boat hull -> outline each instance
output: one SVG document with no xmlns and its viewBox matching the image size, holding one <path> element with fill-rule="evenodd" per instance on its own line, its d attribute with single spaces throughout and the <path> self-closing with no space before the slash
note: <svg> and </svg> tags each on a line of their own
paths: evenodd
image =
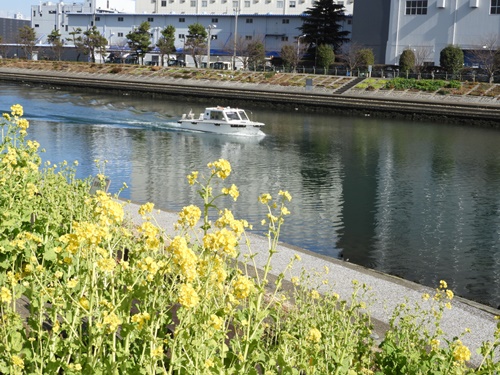
<svg viewBox="0 0 500 375">
<path fill-rule="evenodd" d="M 265 134 L 260 129 L 264 124 L 261 123 L 249 122 L 244 124 L 240 123 L 214 122 L 212 121 L 187 119 L 185 120 L 179 120 L 179 128 L 187 130 L 212 133 L 232 135 L 255 136 L 261 136 Z"/>
</svg>

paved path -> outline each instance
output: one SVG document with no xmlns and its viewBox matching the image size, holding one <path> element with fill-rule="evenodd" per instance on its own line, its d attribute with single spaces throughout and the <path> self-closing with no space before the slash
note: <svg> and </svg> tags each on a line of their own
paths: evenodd
<svg viewBox="0 0 500 375">
<path fill-rule="evenodd" d="M 330 270 L 328 275 L 321 277 L 329 279 L 329 284 L 323 288 L 331 288 L 343 298 L 349 300 L 352 292 L 351 281 L 356 280 L 371 287 L 372 303 L 367 309 L 374 320 L 376 334 L 381 339 L 388 324 L 392 312 L 398 304 L 404 302 L 405 298 L 410 302 L 422 301 L 422 293 L 434 294 L 434 289 L 423 286 L 349 263 L 315 254 L 308 251 L 284 244 L 280 244 L 272 262 L 272 273 L 276 275 L 283 271 L 295 254 L 300 254 L 301 260 L 294 267 L 297 277 L 302 268 L 311 272 L 316 270 L 321 271 L 326 264 Z M 492 308 L 459 298 L 455 298 L 452 302 L 453 308 L 445 311 L 441 326 L 447 339 L 451 340 L 462 333 L 465 328 L 469 328 L 472 332 L 464 336 L 462 340 L 464 344 L 468 346 L 473 354 L 472 363 L 477 365 L 481 358 L 475 353 L 483 341 L 493 339 L 493 334 L 496 328 L 495 315 L 500 315 L 500 311 Z M 268 242 L 266 238 L 255 235 L 249 235 L 252 251 L 257 254 L 255 259 L 257 266 L 262 268 L 267 261 L 268 247 Z M 177 218 L 177 214 L 165 211 L 156 211 L 155 217 L 159 225 L 169 233 L 173 233 L 173 226 Z M 126 206 L 127 212 L 134 223 L 140 223 L 142 219 L 137 212 L 139 205 L 131 203 Z M 242 245 L 242 255 L 249 252 Z"/>
</svg>

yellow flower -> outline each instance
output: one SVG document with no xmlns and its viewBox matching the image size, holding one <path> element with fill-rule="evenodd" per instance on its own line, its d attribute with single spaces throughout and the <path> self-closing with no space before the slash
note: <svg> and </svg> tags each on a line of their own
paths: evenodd
<svg viewBox="0 0 500 375">
<path fill-rule="evenodd" d="M 190 206 L 183 207 L 182 211 L 179 213 L 179 217 L 178 224 L 182 226 L 185 226 L 194 227 L 200 219 L 201 217 L 201 211 L 199 207 L 194 205 L 188 205 Z"/>
<path fill-rule="evenodd" d="M 156 347 L 151 353 L 153 357 L 158 357 L 158 358 L 162 356 L 164 352 L 163 347 L 163 346 L 159 345 L 161 346 Z"/>
<path fill-rule="evenodd" d="M 110 273 L 114 270 L 116 266 L 116 262 L 114 259 L 110 258 L 103 258 L 105 259 L 100 259 L 97 263 L 98 266 L 101 271 Z"/>
<path fill-rule="evenodd" d="M 207 164 L 207 167 L 212 169 L 212 175 L 216 175 L 223 180 L 227 178 L 230 175 L 231 171 L 231 166 L 229 162 L 227 160 L 223 159 L 218 159 L 220 160 L 212 162 Z"/>
<path fill-rule="evenodd" d="M 220 230 L 213 233 L 208 233 L 204 236 L 203 240 L 203 244 L 205 249 L 209 249 L 215 252 L 223 251 L 221 252 L 234 258 L 237 256 L 237 251 L 238 241 L 237 237 L 234 232 L 230 231 L 225 228 Z"/>
<path fill-rule="evenodd" d="M 430 299 L 430 295 L 428 293 L 424 293 L 422 296 L 422 298 L 425 302 L 426 301 Z"/>
<path fill-rule="evenodd" d="M 314 343 L 319 343 L 321 339 L 321 332 L 316 328 L 311 328 L 309 331 L 307 338 L 306 336 L 306 340 L 307 340 Z"/>
<path fill-rule="evenodd" d="M 252 280 L 245 276 L 238 276 L 236 280 L 234 280 L 232 284 L 233 288 L 233 293 L 236 298 L 241 300 L 246 298 L 252 293 L 255 291 L 255 286 Z"/>
<path fill-rule="evenodd" d="M 197 171 L 193 171 L 190 175 L 187 176 L 188 182 L 191 185 L 193 185 L 196 181 L 198 177 L 198 173 Z"/>
<path fill-rule="evenodd" d="M 222 329 L 224 322 L 224 320 L 220 317 L 214 314 L 213 313 L 210 317 L 209 323 L 211 327 L 218 331 Z"/>
<path fill-rule="evenodd" d="M 67 283 L 67 287 L 71 289 L 75 287 L 78 283 L 78 279 L 77 278 L 74 278 L 70 279 Z"/>
<path fill-rule="evenodd" d="M 272 198 L 271 194 L 265 193 L 258 197 L 259 202 L 263 204 L 267 204 Z"/>
<path fill-rule="evenodd" d="M 439 349 L 440 344 L 440 340 L 438 339 L 432 339 L 430 343 L 431 349 L 435 351 Z"/>
<path fill-rule="evenodd" d="M 440 289 L 447 289 L 448 287 L 446 281 L 442 280 L 440 280 Z"/>
<path fill-rule="evenodd" d="M 224 188 L 222 189 L 222 193 L 225 195 L 229 195 L 236 201 L 239 196 L 239 191 L 236 185 L 232 184 L 231 188 Z"/>
<path fill-rule="evenodd" d="M 179 297 L 179 303 L 185 307 L 188 308 L 192 308 L 198 305 L 199 301 L 199 297 L 197 293 L 191 284 L 184 284 L 180 286 Z"/>
<path fill-rule="evenodd" d="M 451 290 L 447 289 L 449 290 L 446 290 L 446 294 L 448 299 L 451 300 L 453 299 L 454 295 L 454 294 Z"/>
<path fill-rule="evenodd" d="M 147 213 L 151 213 L 154 207 L 154 203 L 151 203 L 149 202 L 141 206 L 140 207 L 138 211 L 138 212 L 141 216 L 145 216 Z"/>
<path fill-rule="evenodd" d="M 12 299 L 12 295 L 10 291 L 10 290 L 5 287 L 2 287 L 0 291 L 0 296 L 1 302 L 6 303 L 10 303 Z"/>
<path fill-rule="evenodd" d="M 214 365 L 214 364 L 213 360 L 209 359 L 206 359 L 205 364 L 205 366 L 207 369 L 213 367 Z"/>
<path fill-rule="evenodd" d="M 318 291 L 316 290 L 312 290 L 310 293 L 311 298 L 314 299 L 320 299 L 320 295 Z"/>
<path fill-rule="evenodd" d="M 24 368 L 24 362 L 22 358 L 16 355 L 12 355 L 11 357 L 11 361 L 13 366 L 22 369 Z"/>
<path fill-rule="evenodd" d="M 21 106 L 22 105 L 16 104 L 12 106 L 11 107 L 11 112 L 12 116 L 23 116 L 23 107 Z"/>
<path fill-rule="evenodd" d="M 138 324 L 138 329 L 141 330 L 145 322 L 150 320 L 150 317 L 149 313 L 145 312 L 143 313 L 139 313 L 132 316 L 131 321 Z"/>
<path fill-rule="evenodd" d="M 278 194 L 279 196 L 283 196 L 287 201 L 291 201 L 292 199 L 292 198 L 288 191 L 284 191 L 280 190 Z"/>
<path fill-rule="evenodd" d="M 85 297 L 81 297 L 79 300 L 79 302 L 80 306 L 86 310 L 88 310 L 90 306 L 90 304 L 87 298 Z"/>
<path fill-rule="evenodd" d="M 454 347 L 453 353 L 453 357 L 456 361 L 460 362 L 469 361 L 471 356 L 471 353 L 467 346 L 463 345 L 461 341 L 460 340 L 456 340 Z"/>
<path fill-rule="evenodd" d="M 300 282 L 298 277 L 295 276 L 291 278 L 291 281 L 293 285 L 298 286 Z"/>
<path fill-rule="evenodd" d="M 294 259 L 298 261 L 301 261 L 301 256 L 298 254 L 294 254 Z"/>
<path fill-rule="evenodd" d="M 114 313 L 109 313 L 105 312 L 105 316 L 103 320 L 103 324 L 108 326 L 108 332 L 115 332 L 118 328 L 119 325 L 122 324 L 122 320 Z"/>
</svg>

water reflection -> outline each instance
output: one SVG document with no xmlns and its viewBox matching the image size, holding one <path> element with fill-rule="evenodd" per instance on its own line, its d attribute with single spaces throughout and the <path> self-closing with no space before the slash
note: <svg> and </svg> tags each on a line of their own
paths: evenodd
<svg viewBox="0 0 500 375">
<path fill-rule="evenodd" d="M 19 103 L 25 106 L 27 116 L 33 121 L 29 133 L 47 149 L 44 159 L 54 162 L 80 160 L 79 175 L 83 177 L 97 173 L 93 160 L 108 160 L 106 174 L 110 175 L 115 192 L 124 181 L 130 187 L 123 196 L 138 202 L 153 201 L 160 208 L 175 210 L 198 199 L 196 192 L 187 185 L 185 176 L 193 170 L 205 171 L 207 162 L 221 158 L 229 159 L 235 170 L 230 182 L 239 186 L 242 194 L 237 204 L 228 199 L 225 203 L 239 217 L 249 219 L 259 232 L 264 209 L 255 199 L 260 193 L 288 189 L 294 197 L 289 208 L 293 214 L 285 225 L 282 240 L 323 254 L 338 257 L 340 253 L 353 262 L 432 286 L 445 278 L 459 295 L 496 306 L 500 303 L 500 135 L 498 131 L 433 124 L 420 124 L 363 118 L 359 119 L 293 112 L 274 112 L 253 108 L 254 119 L 266 123 L 266 137 L 257 139 L 182 132 L 168 125 L 190 109 L 198 113 L 206 105 L 194 103 L 146 100 L 128 97 L 110 97 L 5 85 L 0 92 L 1 110 L 6 111 L 11 104 Z M 223 102 L 207 104 L 231 105 Z"/>
</svg>

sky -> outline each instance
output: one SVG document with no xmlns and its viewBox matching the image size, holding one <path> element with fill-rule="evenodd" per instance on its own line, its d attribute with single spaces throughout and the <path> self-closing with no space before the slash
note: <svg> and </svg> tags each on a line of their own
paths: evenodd
<svg viewBox="0 0 500 375">
<path fill-rule="evenodd" d="M 0 0 L 0 17 L 6 17 L 13 18 L 15 14 L 20 13 L 22 14 L 24 19 L 30 19 L 30 13 L 32 5 L 38 5 L 41 3 L 36 0 Z"/>
</svg>

